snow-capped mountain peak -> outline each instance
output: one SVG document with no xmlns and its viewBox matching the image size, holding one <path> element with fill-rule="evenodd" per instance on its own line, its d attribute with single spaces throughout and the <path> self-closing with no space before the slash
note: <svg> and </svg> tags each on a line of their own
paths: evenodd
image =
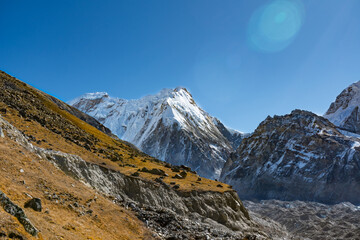
<svg viewBox="0 0 360 240">
<path fill-rule="evenodd" d="M 92 100 L 101 98 L 105 97 L 109 97 L 108 93 L 106 92 L 97 92 L 93 93 L 88 93 L 84 94 L 79 97 L 72 100 L 67 103 L 70 105 L 71 105 L 77 102 L 82 99 Z"/>
<path fill-rule="evenodd" d="M 104 93 L 93 93 L 85 94 L 71 101 L 70 104 L 82 111 L 94 117 L 110 129 L 121 139 L 131 142 L 145 152 L 160 159 L 176 164 L 184 164 L 196 169 L 199 173 L 206 177 L 214 178 L 219 176 L 221 169 L 233 147 L 239 144 L 243 136 L 241 133 L 234 132 L 223 126 L 219 120 L 214 121 L 212 117 L 197 105 L 189 91 L 181 86 L 174 89 L 163 89 L 157 94 L 145 96 L 139 99 L 127 100 L 111 97 Z"/>
<path fill-rule="evenodd" d="M 334 124 L 342 129 L 352 132 L 356 133 L 360 133 L 360 117 L 359 113 L 360 113 L 359 109 L 360 105 L 360 81 L 352 84 L 341 92 L 337 97 L 335 101 L 330 106 L 324 116 L 328 119 Z"/>
</svg>

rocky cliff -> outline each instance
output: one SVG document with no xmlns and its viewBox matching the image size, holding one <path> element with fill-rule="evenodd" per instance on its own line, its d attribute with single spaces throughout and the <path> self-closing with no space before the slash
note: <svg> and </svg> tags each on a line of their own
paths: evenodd
<svg viewBox="0 0 360 240">
<path fill-rule="evenodd" d="M 232 154 L 225 165 L 221 176 L 221 180 L 234 186 L 242 199 L 270 199 L 318 201 L 325 203 L 335 203 L 346 201 L 356 204 L 360 204 L 360 139 L 344 135 L 331 122 L 324 118 L 307 111 L 294 110 L 290 115 L 269 117 L 261 123 L 251 136 L 245 138 L 236 152 Z"/>
</svg>

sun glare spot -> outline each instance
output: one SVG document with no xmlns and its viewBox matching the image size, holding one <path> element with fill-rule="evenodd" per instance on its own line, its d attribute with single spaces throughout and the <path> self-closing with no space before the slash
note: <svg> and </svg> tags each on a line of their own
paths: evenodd
<svg viewBox="0 0 360 240">
<path fill-rule="evenodd" d="M 285 21 L 287 16 L 287 13 L 285 12 L 281 12 L 277 14 L 275 18 L 275 22 L 277 23 L 281 23 Z"/>
<path fill-rule="evenodd" d="M 249 44 L 257 50 L 263 52 L 277 52 L 286 48 L 293 40 L 299 31 L 303 23 L 304 15 L 304 8 L 301 2 L 296 0 L 275 0 L 261 7 L 254 12 L 250 20 L 248 27 L 248 38 Z"/>
</svg>

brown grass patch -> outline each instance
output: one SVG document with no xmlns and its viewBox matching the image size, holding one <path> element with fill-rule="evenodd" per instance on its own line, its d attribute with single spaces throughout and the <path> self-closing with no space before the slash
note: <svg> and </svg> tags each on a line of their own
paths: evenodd
<svg viewBox="0 0 360 240">
<path fill-rule="evenodd" d="M 15 203 L 22 207 L 27 200 L 31 198 L 28 195 L 42 199 L 43 212 L 36 212 L 30 209 L 24 209 L 28 217 L 32 222 L 41 232 L 40 236 L 46 239 L 67 239 L 71 240 L 86 239 L 145 239 L 149 237 L 151 233 L 147 230 L 142 222 L 135 217 L 132 213 L 117 205 L 83 184 L 68 176 L 58 169 L 48 161 L 39 159 L 38 157 L 22 148 L 7 138 L 0 139 L 0 189 Z M 18 232 L 28 239 L 35 239 L 24 231 L 23 227 L 16 220 L 8 214 L 0 210 L 0 230 L 7 232 L 13 231 Z M 79 215 L 78 211 L 82 212 L 84 208 L 80 207 L 75 209 L 70 208 L 68 204 L 72 204 L 76 202 L 81 206 L 85 206 L 84 212 L 91 209 L 92 214 Z M 55 194 L 59 196 L 59 199 L 47 199 L 47 195 Z M 89 199 L 94 199 L 96 195 L 96 200 L 92 201 L 89 207 L 87 203 Z M 25 170 L 20 173 L 20 169 Z"/>
</svg>

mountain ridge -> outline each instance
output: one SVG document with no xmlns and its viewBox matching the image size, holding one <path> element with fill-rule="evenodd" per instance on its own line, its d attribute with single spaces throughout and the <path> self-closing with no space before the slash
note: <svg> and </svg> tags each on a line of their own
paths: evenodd
<svg viewBox="0 0 360 240">
<path fill-rule="evenodd" d="M 220 180 L 233 185 L 243 199 L 268 199 L 317 201 L 327 203 L 337 203 L 343 201 L 349 201 L 355 203 L 360 203 L 359 193 L 360 187 L 360 175 L 356 169 L 360 170 L 360 140 L 352 137 L 343 135 L 329 120 L 307 111 L 295 110 L 289 114 L 282 116 L 267 117 L 258 127 L 250 137 L 244 139 L 237 151 L 231 155 L 224 167 Z"/>
</svg>

